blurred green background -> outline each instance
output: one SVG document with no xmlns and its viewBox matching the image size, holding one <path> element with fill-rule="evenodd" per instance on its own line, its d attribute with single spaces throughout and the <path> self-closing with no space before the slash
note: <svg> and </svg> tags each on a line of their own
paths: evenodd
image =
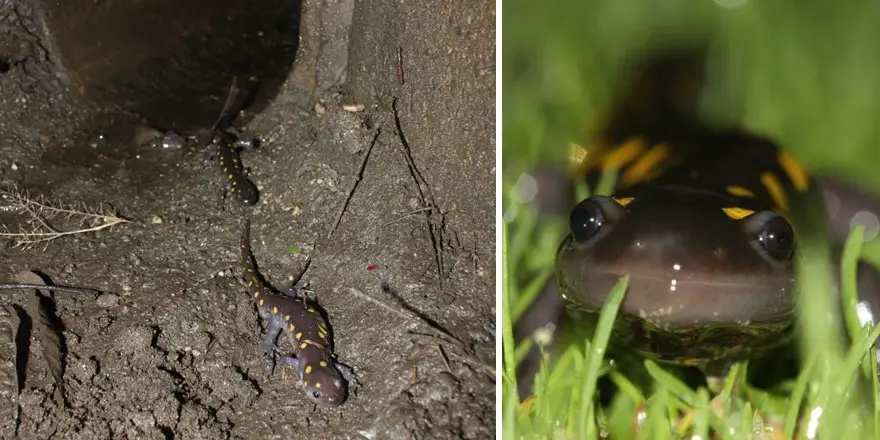
<svg viewBox="0 0 880 440">
<path fill-rule="evenodd" d="M 702 107 L 705 116 L 724 123 L 737 124 L 777 140 L 814 172 L 840 176 L 876 194 L 880 194 L 880 53 L 880 2 L 863 0 L 845 2 L 776 0 L 595 0 L 540 2 L 524 0 L 503 0 L 502 42 L 503 155 L 502 168 L 506 192 L 518 176 L 541 162 L 560 162 L 566 158 L 568 141 L 584 139 L 589 133 L 589 122 L 611 106 L 624 76 L 623 62 L 662 47 L 698 41 L 711 43 L 708 79 Z"/>
</svg>

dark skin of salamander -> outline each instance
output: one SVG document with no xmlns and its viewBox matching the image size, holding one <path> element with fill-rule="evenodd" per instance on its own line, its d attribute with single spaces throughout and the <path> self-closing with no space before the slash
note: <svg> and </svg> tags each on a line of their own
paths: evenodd
<svg viewBox="0 0 880 440">
<path fill-rule="evenodd" d="M 594 319 L 613 286 L 622 275 L 630 275 L 629 287 L 613 332 L 614 345 L 652 359 L 680 365 L 701 367 L 705 373 L 723 374 L 730 362 L 767 353 L 793 340 L 796 302 L 795 279 L 799 231 L 828 229 L 831 243 L 843 243 L 853 213 L 863 210 L 878 212 L 878 204 L 864 205 L 866 198 L 845 196 L 838 186 L 810 176 L 793 156 L 769 140 L 737 129 L 706 127 L 671 99 L 669 69 L 632 88 L 620 107 L 588 148 L 577 148 L 570 177 L 587 179 L 593 189 L 603 171 L 617 176 L 617 188 L 612 195 L 594 195 L 569 210 L 570 231 L 557 250 L 555 284 L 549 284 L 536 303 L 517 323 L 517 338 L 522 340 L 544 325 L 578 326 L 581 319 Z M 860 267 L 859 299 L 880 311 L 877 274 L 863 263 Z M 550 172 L 535 173 L 539 198 L 571 190 Z M 538 363 L 534 352 L 522 367 L 520 396 L 527 395 Z M 822 196 L 861 202 L 863 207 L 846 206 L 826 214 Z M 541 210 L 557 212 L 562 204 L 540 200 Z"/>
<path fill-rule="evenodd" d="M 557 280 L 560 293 L 576 310 L 599 311 L 606 296 L 622 275 L 630 274 L 629 289 L 621 310 L 621 325 L 629 329 L 618 333 L 624 343 L 650 358 L 692 366 L 708 361 L 746 357 L 786 342 L 791 335 L 795 307 L 794 282 L 795 234 L 789 218 L 796 210 L 793 206 L 815 195 L 805 171 L 791 157 L 766 140 L 741 133 L 706 134 L 693 140 L 671 133 L 667 136 L 611 138 L 607 150 L 593 152 L 596 163 L 588 166 L 603 170 L 610 161 L 618 161 L 619 185 L 612 197 L 596 195 L 579 203 L 570 213 L 570 233 L 559 247 L 557 258 Z"/>
<path fill-rule="evenodd" d="M 207 147 L 205 160 L 206 166 L 217 162 L 222 173 L 221 179 L 223 187 L 223 191 L 220 198 L 221 203 L 227 192 L 232 193 L 244 206 L 253 206 L 258 202 L 259 196 L 256 186 L 248 179 L 246 171 L 241 162 L 239 153 L 241 149 L 254 147 L 255 142 L 251 140 L 241 140 L 231 133 L 224 131 L 214 131 L 210 145 Z"/>
<path fill-rule="evenodd" d="M 267 334 L 262 343 L 263 352 L 274 357 L 276 351 L 280 352 L 276 340 L 284 332 L 292 347 L 292 356 L 284 356 L 284 361 L 294 368 L 299 374 L 298 385 L 302 386 L 309 400 L 323 408 L 337 407 L 346 400 L 348 385 L 354 381 L 353 371 L 334 360 L 332 342 L 329 326 L 317 307 L 303 295 L 295 285 L 288 290 L 287 295 L 277 294 L 264 282 L 256 267 L 250 248 L 250 220 L 245 218 L 242 223 L 241 242 L 242 276 L 250 295 L 256 303 L 260 317 L 267 323 Z"/>
</svg>

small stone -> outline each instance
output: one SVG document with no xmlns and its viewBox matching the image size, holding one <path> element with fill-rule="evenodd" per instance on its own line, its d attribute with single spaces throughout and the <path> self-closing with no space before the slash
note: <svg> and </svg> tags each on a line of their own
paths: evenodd
<svg viewBox="0 0 880 440">
<path fill-rule="evenodd" d="M 116 307 L 119 303 L 120 297 L 114 294 L 104 294 L 97 298 L 96 302 L 99 307 L 108 308 Z"/>
<path fill-rule="evenodd" d="M 151 219 L 151 223 L 154 224 L 160 224 L 164 223 L 164 222 L 163 218 L 157 215 L 154 215 Z"/>
<path fill-rule="evenodd" d="M 314 110 L 316 114 L 320 116 L 324 114 L 326 112 L 326 108 L 325 107 L 322 103 L 319 102 L 315 104 Z"/>
</svg>

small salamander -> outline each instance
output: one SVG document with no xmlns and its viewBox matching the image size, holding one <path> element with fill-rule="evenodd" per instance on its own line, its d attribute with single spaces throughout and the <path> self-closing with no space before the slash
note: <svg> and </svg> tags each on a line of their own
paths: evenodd
<svg viewBox="0 0 880 440">
<path fill-rule="evenodd" d="M 318 406 L 324 408 L 337 407 L 346 400 L 348 385 L 354 381 L 354 374 L 350 369 L 334 360 L 332 341 L 328 326 L 317 306 L 300 293 L 298 288 L 294 283 L 284 296 L 275 292 L 267 285 L 258 271 L 250 248 L 250 218 L 245 218 L 242 223 L 240 248 L 243 270 L 242 276 L 250 294 L 256 303 L 259 315 L 267 324 L 267 334 L 262 343 L 264 353 L 271 355 L 278 351 L 277 340 L 281 333 L 285 333 L 292 345 L 292 356 L 284 356 L 284 361 L 299 372 L 298 385 L 302 387 L 309 399 Z"/>
<path fill-rule="evenodd" d="M 244 206 L 254 206 L 258 201 L 259 196 L 255 185 L 247 177 L 247 173 L 240 160 L 239 153 L 241 149 L 255 147 L 255 140 L 241 140 L 231 133 L 224 131 L 215 131 L 206 152 L 205 163 L 207 167 L 212 163 L 218 163 L 222 173 L 221 180 L 223 188 L 221 199 L 225 198 L 227 192 L 232 193 Z"/>
</svg>

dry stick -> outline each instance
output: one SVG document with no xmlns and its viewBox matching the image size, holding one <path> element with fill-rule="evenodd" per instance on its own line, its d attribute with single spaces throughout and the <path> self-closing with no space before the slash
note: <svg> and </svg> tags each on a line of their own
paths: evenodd
<svg viewBox="0 0 880 440">
<path fill-rule="evenodd" d="M 364 156 L 357 174 L 353 183 L 335 220 L 335 221 L 327 235 L 328 240 L 336 230 L 359 183 L 362 179 L 367 162 L 372 150 L 378 139 L 381 132 L 381 128 L 378 128 Z"/>
<path fill-rule="evenodd" d="M 46 285 L 34 284 L 15 283 L 5 284 L 0 284 L 0 290 L 27 289 L 46 290 L 70 293 L 85 294 L 91 294 L 96 295 L 100 294 L 100 291 L 93 289 Z"/>
<path fill-rule="evenodd" d="M 430 211 L 436 208 L 433 207 L 425 207 L 423 208 L 419 208 L 411 211 L 403 215 L 396 219 L 387 222 L 382 226 L 385 227 L 403 220 L 408 217 L 412 215 L 417 214 L 421 212 Z"/>
<path fill-rule="evenodd" d="M 404 319 L 405 320 L 410 320 L 414 321 L 418 323 L 423 323 L 423 321 L 413 314 L 405 313 L 386 304 L 381 301 L 370 296 L 356 288 L 348 287 L 349 292 L 354 294 L 357 296 L 367 300 Z M 428 326 L 433 330 L 433 327 Z"/>
<path fill-rule="evenodd" d="M 430 330 L 432 333 L 409 332 L 414 335 L 432 337 L 444 343 L 452 345 L 457 345 L 463 349 L 466 344 L 453 335 L 437 329 L 415 313 L 407 311 L 406 313 L 394 308 L 356 288 L 348 287 L 348 291 L 353 294 L 369 301 L 394 314 L 408 321 L 414 322 Z M 486 364 L 478 358 L 467 353 L 457 353 L 450 351 L 449 353 L 479 369 L 488 376 L 494 380 L 495 376 L 495 372 L 494 368 Z M 447 368 L 449 368 L 448 361 L 444 359 L 447 363 Z M 440 353 L 445 354 L 442 348 Z"/>
<path fill-rule="evenodd" d="M 425 219 L 425 227 L 431 241 L 435 259 L 441 290 L 443 287 L 443 255 L 442 248 L 443 244 L 442 235 L 442 231 L 438 230 L 435 234 L 435 228 L 431 220 L 431 213 L 436 206 L 428 184 L 417 168 L 412 157 L 411 149 L 402 128 L 397 107 L 397 98 L 392 99 L 392 111 L 394 120 L 404 157 L 406 161 L 411 176 L 416 184 L 421 202 L 424 208 L 433 208 L 424 211 Z"/>
<path fill-rule="evenodd" d="M 237 76 L 233 76 L 223 107 L 222 107 L 217 119 L 212 127 L 212 133 L 216 131 L 219 126 L 229 117 L 235 100 L 240 92 L 238 85 Z"/>
<path fill-rule="evenodd" d="M 469 364 L 477 368 L 491 379 L 495 380 L 495 368 L 487 364 L 475 356 L 467 353 L 457 353 L 454 351 L 449 351 L 448 354 L 464 361 Z M 408 333 L 416 336 L 429 337 L 437 339 L 445 344 L 464 346 L 464 345 L 461 341 L 455 340 L 458 344 L 453 344 L 448 340 L 441 337 L 438 334 L 422 333 L 412 331 Z"/>
</svg>

